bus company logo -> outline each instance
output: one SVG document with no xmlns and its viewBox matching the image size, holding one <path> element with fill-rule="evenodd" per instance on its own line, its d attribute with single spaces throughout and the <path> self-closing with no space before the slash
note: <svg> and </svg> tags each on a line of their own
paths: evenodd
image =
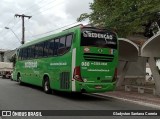
<svg viewBox="0 0 160 119">
<path fill-rule="evenodd" d="M 90 48 L 86 47 L 84 48 L 84 52 L 90 52 Z"/>
<path fill-rule="evenodd" d="M 98 49 L 98 52 L 101 53 L 104 51 L 102 49 Z"/>
<path fill-rule="evenodd" d="M 29 62 L 25 62 L 25 68 L 37 68 L 37 61 L 33 62 L 27 61 Z"/>
<path fill-rule="evenodd" d="M 83 34 L 84 37 L 95 38 L 101 38 L 107 40 L 107 39 L 112 40 L 113 38 L 113 36 L 108 34 L 109 33 L 104 34 L 100 33 L 94 33 L 90 31 L 84 31 Z"/>
</svg>

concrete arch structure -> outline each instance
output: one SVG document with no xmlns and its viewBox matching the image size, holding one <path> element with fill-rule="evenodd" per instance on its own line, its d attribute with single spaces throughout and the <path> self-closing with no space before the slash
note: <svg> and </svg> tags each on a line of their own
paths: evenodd
<svg viewBox="0 0 160 119">
<path fill-rule="evenodd" d="M 146 57 L 148 57 L 148 62 L 150 66 L 151 71 L 155 82 L 156 94 L 160 96 L 160 75 L 158 67 L 156 65 L 156 59 L 159 58 L 160 58 L 160 51 L 159 53 L 160 49 L 160 31 L 158 32 L 157 33 L 157 34 L 153 36 L 145 42 L 141 49 L 141 56 Z"/>
<path fill-rule="evenodd" d="M 127 39 L 123 38 L 119 38 L 119 60 L 122 61 L 137 61 L 139 54 L 139 47 L 133 42 Z"/>
<path fill-rule="evenodd" d="M 125 76 L 129 74 L 130 76 L 132 75 L 133 77 L 136 73 L 137 76 L 139 72 L 139 70 L 136 70 L 135 72 L 135 65 L 139 63 L 136 62 L 139 61 L 139 49 L 138 45 L 131 41 L 131 40 L 123 38 L 119 38 L 119 59 L 118 72 L 118 76 L 119 78 L 117 83 L 117 87 L 121 86 L 124 81 Z M 141 62 L 143 61 L 140 61 L 140 64 L 142 64 Z"/>
<path fill-rule="evenodd" d="M 156 32 L 158 33 L 146 41 L 143 45 L 141 49 L 141 56 L 148 57 L 160 57 L 160 31 L 158 32 Z"/>
</svg>

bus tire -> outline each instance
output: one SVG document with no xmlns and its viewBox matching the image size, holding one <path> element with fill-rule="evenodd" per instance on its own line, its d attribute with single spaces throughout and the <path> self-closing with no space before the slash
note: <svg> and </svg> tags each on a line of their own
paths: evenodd
<svg viewBox="0 0 160 119">
<path fill-rule="evenodd" d="M 17 78 L 17 82 L 21 85 L 24 83 L 22 82 L 21 79 L 20 73 L 18 73 Z"/>
<path fill-rule="evenodd" d="M 44 77 L 43 85 L 43 89 L 45 93 L 50 94 L 51 92 L 50 84 L 49 77 L 47 76 Z"/>
</svg>

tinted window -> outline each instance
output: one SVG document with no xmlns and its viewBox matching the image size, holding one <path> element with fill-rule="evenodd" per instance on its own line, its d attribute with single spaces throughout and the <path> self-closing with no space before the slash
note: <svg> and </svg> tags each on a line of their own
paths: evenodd
<svg viewBox="0 0 160 119">
<path fill-rule="evenodd" d="M 25 48 L 23 50 L 23 56 L 22 54 L 23 59 L 28 59 L 28 54 L 27 56 L 28 51 L 27 50 L 29 49 Z"/>
<path fill-rule="evenodd" d="M 35 47 L 34 46 L 30 46 L 29 48 L 28 46 L 28 58 L 30 59 L 34 58 L 34 49 Z"/>
<path fill-rule="evenodd" d="M 40 43 L 40 44 L 35 45 L 35 58 L 42 57 L 43 55 L 43 47 L 44 43 Z"/>
<path fill-rule="evenodd" d="M 59 39 L 55 39 L 54 49 L 55 55 L 58 55 L 59 41 Z"/>
<path fill-rule="evenodd" d="M 68 49 L 70 49 L 72 41 L 72 35 L 65 35 L 67 36 L 63 36 L 59 38 L 48 40 L 50 41 L 44 41 L 46 42 L 39 43 L 35 45 L 30 46 L 27 48 L 20 49 L 19 53 L 19 57 L 17 57 L 21 60 L 36 58 L 43 57 L 58 55 L 62 55 L 68 51 Z"/>
<path fill-rule="evenodd" d="M 117 49 L 117 39 L 115 34 L 111 32 L 105 31 L 100 31 L 89 29 L 84 29 L 83 31 L 82 29 L 81 36 L 81 46 L 86 46 L 101 47 L 110 48 Z"/>
<path fill-rule="evenodd" d="M 72 37 L 72 35 L 68 35 L 66 39 L 66 47 L 71 47 Z"/>
<path fill-rule="evenodd" d="M 21 60 L 22 58 L 22 53 L 23 55 L 22 50 L 22 49 L 19 50 L 18 59 Z"/>
<path fill-rule="evenodd" d="M 48 55 L 50 56 L 54 55 L 54 46 L 55 48 L 54 44 L 56 44 L 54 42 L 56 41 L 52 40 L 50 42 L 49 40 L 49 45 L 48 50 L 49 48 Z"/>
<path fill-rule="evenodd" d="M 65 47 L 66 37 L 62 37 L 61 39 L 60 37 L 60 46 L 58 47 Z"/>
<path fill-rule="evenodd" d="M 47 42 L 44 42 L 44 51 L 43 56 L 46 56 L 44 57 L 48 56 L 49 48 L 49 41 L 45 41 Z"/>
</svg>

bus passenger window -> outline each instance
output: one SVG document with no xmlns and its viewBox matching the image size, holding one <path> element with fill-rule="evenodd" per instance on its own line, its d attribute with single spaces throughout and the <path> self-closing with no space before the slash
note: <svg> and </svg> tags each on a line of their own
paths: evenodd
<svg viewBox="0 0 160 119">
<path fill-rule="evenodd" d="M 35 58 L 38 58 L 43 56 L 43 44 L 45 43 L 40 43 L 39 45 L 38 43 L 35 47 Z"/>
<path fill-rule="evenodd" d="M 66 52 L 65 41 L 66 43 L 65 39 L 66 41 L 66 37 L 62 37 L 61 39 L 60 37 L 60 42 L 58 51 L 58 55 L 61 55 L 65 53 Z"/>
<path fill-rule="evenodd" d="M 48 54 L 49 56 L 53 56 L 54 54 L 54 45 L 55 43 L 54 42 L 56 41 L 52 40 L 50 41 L 49 42 L 49 49 Z"/>
<path fill-rule="evenodd" d="M 44 47 L 43 56 L 46 57 L 50 54 L 48 53 L 49 51 L 49 41 L 47 41 L 44 43 Z"/>
<path fill-rule="evenodd" d="M 23 51 L 23 58 L 24 60 L 28 59 L 28 48 L 24 48 Z"/>
<path fill-rule="evenodd" d="M 30 46 L 28 49 L 28 59 L 30 59 L 34 58 L 34 46 Z"/>
<path fill-rule="evenodd" d="M 40 43 L 39 46 L 39 57 L 43 57 L 43 51 L 44 43 Z"/>
<path fill-rule="evenodd" d="M 57 51 L 59 47 L 59 39 L 55 39 L 54 50 L 54 55 L 58 55 L 58 51 Z"/>
<path fill-rule="evenodd" d="M 22 49 L 19 50 L 18 59 L 21 60 L 22 60 L 22 56 L 23 52 L 22 54 Z"/>
<path fill-rule="evenodd" d="M 60 37 L 60 46 L 58 47 L 65 47 L 65 41 L 66 37 L 62 37 L 61 39 Z"/>
<path fill-rule="evenodd" d="M 28 47 L 28 59 L 31 59 L 31 47 Z"/>
<path fill-rule="evenodd" d="M 68 50 L 71 46 L 72 40 L 72 35 L 68 35 L 66 39 L 66 46 Z"/>
<path fill-rule="evenodd" d="M 35 45 L 31 46 L 31 58 L 34 58 L 35 56 Z"/>
</svg>

